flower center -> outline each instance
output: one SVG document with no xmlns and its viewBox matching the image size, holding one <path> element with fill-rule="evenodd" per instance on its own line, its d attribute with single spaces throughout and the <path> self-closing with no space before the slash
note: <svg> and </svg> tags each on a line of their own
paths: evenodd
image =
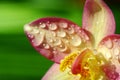
<svg viewBox="0 0 120 80">
<path fill-rule="evenodd" d="M 77 51 L 78 52 L 74 52 L 69 55 L 62 60 L 61 59 L 60 69 L 61 71 L 65 71 L 68 67 L 70 69 L 72 74 L 75 75 L 81 75 L 81 76 L 80 80 L 99 80 L 99 79 L 101 80 L 106 79 L 105 75 L 101 67 L 103 65 L 107 62 L 106 61 L 102 55 L 100 54 L 93 54 L 93 51 L 92 51 L 88 49 L 84 50 L 84 51 L 80 53 Z"/>
<path fill-rule="evenodd" d="M 103 72 L 101 68 L 102 65 L 106 62 L 102 55 L 98 54 L 97 53 L 96 55 L 92 53 L 94 52 L 88 49 L 84 51 L 78 56 L 78 57 L 75 61 L 74 63 L 72 67 L 72 73 L 75 74 L 81 74 L 81 79 L 86 80 L 99 80 L 97 79 L 103 80 L 105 78 L 105 74 Z M 78 71 L 77 69 L 76 71 L 76 67 L 80 70 Z M 75 64 L 80 64 L 76 66 L 77 65 L 74 65 Z"/>
</svg>

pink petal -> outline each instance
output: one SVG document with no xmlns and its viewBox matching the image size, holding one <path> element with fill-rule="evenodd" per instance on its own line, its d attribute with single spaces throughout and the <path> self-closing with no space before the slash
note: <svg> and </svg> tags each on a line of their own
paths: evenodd
<svg viewBox="0 0 120 80">
<path fill-rule="evenodd" d="M 114 75 L 118 75 L 117 78 L 120 79 L 120 35 L 112 35 L 105 37 L 100 43 L 97 50 L 98 50 L 98 52 L 103 54 L 103 55 L 109 63 L 110 61 L 112 66 L 113 64 L 114 70 L 111 70 L 107 68 L 106 66 L 105 68 L 105 72 L 108 74 L 109 73 L 108 77 L 109 75 L 110 77 Z M 113 74 L 114 71 L 115 74 Z M 117 80 L 116 78 L 115 80 Z M 111 74 L 110 72 L 111 71 Z"/>
<path fill-rule="evenodd" d="M 83 28 L 84 28 L 89 31 L 94 35 L 95 41 L 95 46 L 100 42 L 102 38 L 108 35 L 113 34 L 114 34 L 115 30 L 115 22 L 114 17 L 111 11 L 107 5 L 105 4 L 103 0 L 86 0 L 85 7 L 84 6 L 83 20 L 82 24 Z"/>
<path fill-rule="evenodd" d="M 33 21 L 33 22 L 26 25 L 25 26 L 24 28 L 27 36 L 29 39 L 33 47 L 40 53 L 47 58 L 58 63 L 60 62 L 60 60 L 64 58 L 64 56 L 68 55 L 70 53 L 75 50 L 81 50 L 85 48 L 86 47 L 90 47 L 91 45 L 91 40 L 92 42 L 91 36 L 89 32 L 85 30 L 80 28 L 79 26 L 68 20 L 59 18 L 41 18 L 43 19 L 39 19 L 35 21 Z"/>
<path fill-rule="evenodd" d="M 69 74 L 70 72 L 70 70 L 68 70 L 64 72 L 59 71 L 59 64 L 54 64 L 48 71 L 42 79 L 43 80 L 79 80 L 80 77 L 76 75 Z"/>
</svg>

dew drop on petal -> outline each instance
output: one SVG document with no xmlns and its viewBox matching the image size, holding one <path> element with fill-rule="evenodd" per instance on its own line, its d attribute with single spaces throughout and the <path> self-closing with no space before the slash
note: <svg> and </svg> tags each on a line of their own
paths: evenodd
<svg viewBox="0 0 120 80">
<path fill-rule="evenodd" d="M 62 31 L 58 31 L 57 34 L 58 37 L 65 37 L 66 36 L 66 32 Z"/>
<path fill-rule="evenodd" d="M 52 30 L 56 30 L 57 29 L 57 25 L 55 23 L 51 23 L 50 25 L 49 23 L 49 29 Z"/>
<path fill-rule="evenodd" d="M 64 22 L 60 22 L 59 25 L 59 26 L 63 28 L 67 28 L 68 26 L 68 24 Z"/>
<path fill-rule="evenodd" d="M 107 53 L 104 55 L 109 59 L 111 59 L 113 56 L 111 54 Z"/>
<path fill-rule="evenodd" d="M 58 46 L 59 45 L 62 43 L 60 39 L 56 38 L 57 39 L 54 39 L 53 43 L 54 41 L 54 46 Z"/>
<path fill-rule="evenodd" d="M 44 23 L 40 23 L 39 28 L 45 28 L 46 26 L 46 24 Z"/>
<path fill-rule="evenodd" d="M 113 44 L 110 38 L 109 40 L 105 41 L 105 46 L 110 49 L 113 47 Z"/>
<path fill-rule="evenodd" d="M 115 39 L 114 38 L 114 42 L 117 42 L 119 40 Z"/>
<path fill-rule="evenodd" d="M 35 40 L 37 39 L 33 39 L 32 42 L 34 46 L 39 46 L 41 44 L 37 41 Z"/>
<path fill-rule="evenodd" d="M 69 34 L 73 34 L 75 31 L 73 27 L 69 27 L 71 28 L 68 28 L 68 32 Z"/>
<path fill-rule="evenodd" d="M 38 28 L 39 27 L 34 27 L 32 33 L 33 34 L 38 34 L 40 32 Z"/>
<path fill-rule="evenodd" d="M 58 47 L 59 51 L 64 52 L 68 49 L 66 45 L 60 45 L 59 49 Z"/>
<path fill-rule="evenodd" d="M 51 47 L 47 44 L 43 44 L 43 45 L 45 49 L 49 49 Z"/>
<path fill-rule="evenodd" d="M 69 43 L 69 41 L 67 40 L 64 42 Z"/>
<path fill-rule="evenodd" d="M 51 31 L 47 31 L 45 37 L 47 42 L 49 43 L 53 43 L 54 36 L 52 32 Z"/>
<path fill-rule="evenodd" d="M 120 54 L 120 52 L 118 48 L 117 47 L 113 49 L 113 52 L 116 56 Z"/>
<path fill-rule="evenodd" d="M 28 36 L 31 40 L 32 39 L 35 37 L 31 34 L 28 34 Z"/>
<path fill-rule="evenodd" d="M 81 41 L 82 42 L 80 37 L 76 35 L 74 37 L 73 35 L 70 41 L 71 44 L 76 47 L 81 45 Z"/>
<path fill-rule="evenodd" d="M 58 54 L 57 53 L 57 51 L 53 51 L 54 55 Z"/>
<path fill-rule="evenodd" d="M 52 43 L 53 41 L 53 39 L 50 39 L 49 42 Z"/>
<path fill-rule="evenodd" d="M 55 32 L 51 32 L 54 37 L 56 36 L 56 33 Z"/>
<path fill-rule="evenodd" d="M 89 38 L 86 34 L 85 36 L 85 39 L 88 40 L 89 40 Z"/>
<path fill-rule="evenodd" d="M 61 44 L 60 47 L 63 47 Z"/>
<path fill-rule="evenodd" d="M 43 43 L 44 39 L 44 32 L 42 33 L 34 36 L 36 37 L 33 39 L 33 42 L 34 46 L 38 46 Z"/>
<path fill-rule="evenodd" d="M 54 55 L 57 55 L 58 53 L 55 49 L 53 52 Z"/>
</svg>

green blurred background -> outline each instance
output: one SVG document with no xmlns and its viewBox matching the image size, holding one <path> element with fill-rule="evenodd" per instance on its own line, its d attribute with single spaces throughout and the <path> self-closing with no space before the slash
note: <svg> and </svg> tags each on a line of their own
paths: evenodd
<svg viewBox="0 0 120 80">
<path fill-rule="evenodd" d="M 0 2 L 0 80 L 40 80 L 42 77 L 52 64 L 52 62 L 48 60 L 43 57 L 37 52 L 35 51 L 28 41 L 24 33 L 23 28 L 24 24 L 25 24 L 39 18 L 51 16 L 54 16 L 66 18 L 75 22 L 79 25 L 81 25 L 82 13 L 83 8 L 84 0 L 2 0 Z M 120 2 L 119 0 L 106 0 L 106 2 L 112 10 L 114 14 L 117 28 L 116 29 L 116 33 L 120 34 L 120 4 L 119 6 Z"/>
</svg>

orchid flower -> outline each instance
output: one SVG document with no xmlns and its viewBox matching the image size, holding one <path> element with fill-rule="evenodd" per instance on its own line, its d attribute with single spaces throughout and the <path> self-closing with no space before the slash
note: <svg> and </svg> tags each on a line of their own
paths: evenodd
<svg viewBox="0 0 120 80">
<path fill-rule="evenodd" d="M 39 19 L 30 23 L 25 25 L 24 29 L 26 34 L 32 45 L 40 54 L 51 60 L 55 62 L 42 79 L 43 80 L 120 80 L 120 35 L 114 33 L 115 31 L 115 22 L 114 17 L 111 10 L 109 8 L 104 2 L 103 0 L 86 0 L 83 13 L 82 28 L 80 27 L 76 24 L 71 21 L 70 21 L 66 19 L 53 17 Z"/>
</svg>

